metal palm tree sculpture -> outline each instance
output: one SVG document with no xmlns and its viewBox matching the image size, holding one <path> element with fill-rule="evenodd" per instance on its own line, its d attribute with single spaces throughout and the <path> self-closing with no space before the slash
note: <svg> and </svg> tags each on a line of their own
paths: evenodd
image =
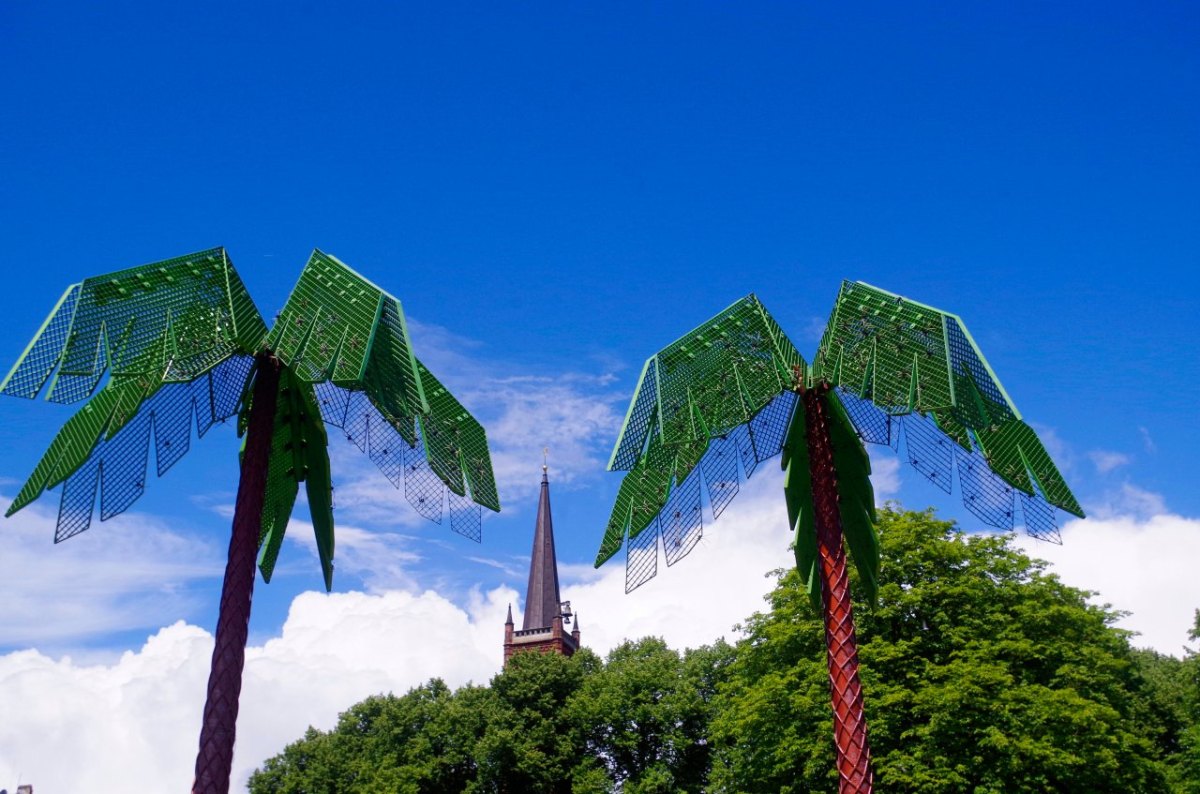
<svg viewBox="0 0 1200 794">
<path fill-rule="evenodd" d="M 875 600 L 879 557 L 869 460 L 862 441 L 898 447 L 902 435 L 911 465 L 948 493 L 956 472 L 965 505 L 984 522 L 1008 530 L 1015 526 L 1018 498 L 1026 531 L 1040 539 L 1058 539 L 1054 506 L 1083 517 L 1078 504 L 1032 429 L 1025 424 L 958 317 L 861 283 L 844 282 L 813 363 L 809 366 L 755 296 L 744 298 L 647 360 L 608 468 L 626 471 L 596 561 L 597 567 L 627 546 L 626 592 L 631 591 L 657 574 L 659 540 L 668 566 L 685 556 L 702 537 L 702 480 L 715 519 L 739 491 L 739 467 L 747 478 L 758 464 L 782 452 L 786 500 L 798 571 L 824 619 L 840 792 L 871 792 L 872 777 L 844 545 L 850 549 L 867 601 Z"/>
<path fill-rule="evenodd" d="M 99 489 L 101 521 L 125 511 L 145 490 L 151 437 L 160 477 L 188 451 L 193 424 L 201 437 L 215 423 L 237 415 L 239 434 L 245 434 L 238 491 L 195 774 L 194 793 L 228 791 L 256 560 L 265 581 L 270 579 L 299 488 L 304 481 L 326 589 L 332 588 L 334 541 L 330 471 L 325 424 L 341 427 L 424 516 L 440 523 L 448 499 L 451 529 L 479 541 L 482 506 L 499 511 L 485 432 L 413 354 L 399 302 L 332 257 L 315 250 L 272 330 L 267 328 L 222 248 L 84 280 L 70 287 L 0 387 L 0 393 L 33 398 L 50 382 L 46 398 L 63 403 L 91 397 L 61 430 L 8 510 L 10 516 L 50 488 L 63 484 L 55 543 L 88 529 Z"/>
</svg>

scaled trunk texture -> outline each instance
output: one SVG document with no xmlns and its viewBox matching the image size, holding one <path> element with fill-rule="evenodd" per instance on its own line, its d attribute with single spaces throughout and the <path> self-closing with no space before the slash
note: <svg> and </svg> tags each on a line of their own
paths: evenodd
<svg viewBox="0 0 1200 794">
<path fill-rule="evenodd" d="M 828 425 L 828 408 L 823 395 L 825 389 L 818 386 L 803 393 L 819 563 L 819 572 L 829 671 L 840 794 L 870 794 L 873 783 L 862 690 L 858 670 L 859 664 L 838 500 L 837 479 Z"/>
<path fill-rule="evenodd" d="M 278 359 L 264 353 L 259 356 L 242 463 L 226 569 L 224 579 L 193 786 L 192 794 L 228 794 L 245 651 L 256 570 L 256 562 L 276 408 L 280 372 Z"/>
</svg>

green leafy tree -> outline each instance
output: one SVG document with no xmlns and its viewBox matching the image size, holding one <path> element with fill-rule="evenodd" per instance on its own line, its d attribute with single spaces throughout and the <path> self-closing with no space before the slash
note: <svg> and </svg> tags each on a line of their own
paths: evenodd
<svg viewBox="0 0 1200 794">
<path fill-rule="evenodd" d="M 492 679 L 490 688 L 498 703 L 475 751 L 479 770 L 477 792 L 570 792 L 576 766 L 582 762 L 579 733 L 568 709 L 568 703 L 600 665 L 599 659 L 590 651 L 583 649 L 570 658 L 556 654 L 530 652 L 514 654 L 503 671 Z"/>
<path fill-rule="evenodd" d="M 930 514 L 882 510 L 878 527 L 882 560 L 877 604 L 857 604 L 863 685 L 875 707 L 871 736 L 880 788 L 897 792 L 1150 792 L 1167 790 L 1166 768 L 1155 730 L 1144 718 L 1154 697 L 1122 632 L 1111 627 L 1117 613 L 1086 603 L 1087 593 L 1067 586 L 1013 547 L 1008 536 L 968 535 Z M 715 756 L 713 790 L 811 792 L 838 790 L 832 766 L 834 750 L 821 729 L 826 686 L 822 646 L 803 581 L 790 571 L 770 597 L 771 611 L 750 617 L 727 682 L 718 695 L 712 729 Z"/>
<path fill-rule="evenodd" d="M 680 655 L 656 637 L 624 643 L 610 653 L 603 668 L 590 676 L 572 701 L 573 715 L 583 735 L 583 752 L 605 771 L 605 780 L 627 792 L 702 791 L 710 763 L 707 731 L 716 685 L 732 658 L 732 648 L 723 642 Z"/>
<path fill-rule="evenodd" d="M 1200 653 L 1188 649 L 1181 659 L 1149 650 L 1139 650 L 1134 654 L 1152 696 L 1146 706 L 1146 724 L 1154 730 L 1156 742 L 1165 754 L 1173 790 L 1190 794 L 1200 794 Z M 1190 640 L 1200 639 L 1200 611 L 1197 611 L 1195 624 L 1189 634 Z"/>
<path fill-rule="evenodd" d="M 288 746 L 281 755 L 268 760 L 250 779 L 250 791 L 280 794 L 315 794 L 339 792 L 366 794 L 373 792 L 457 792 L 466 790 L 477 776 L 473 752 L 495 703 L 490 691 L 477 687 L 466 687 L 453 694 L 440 679 L 434 679 L 398 698 L 390 695 L 369 697 L 342 714 L 336 728 L 327 734 L 310 728 L 301 740 Z"/>
</svg>

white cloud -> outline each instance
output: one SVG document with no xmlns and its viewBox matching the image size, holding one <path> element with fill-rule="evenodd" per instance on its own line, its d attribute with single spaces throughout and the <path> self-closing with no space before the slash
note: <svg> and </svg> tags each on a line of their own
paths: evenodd
<svg viewBox="0 0 1200 794">
<path fill-rule="evenodd" d="M 0 657 L 0 699 L 5 705 L 5 718 L 0 721 L 0 784 L 11 785 L 20 777 L 41 792 L 125 792 L 132 786 L 145 791 L 184 791 L 191 781 L 212 640 L 207 631 L 179 622 L 158 631 L 138 652 L 128 652 L 112 665 L 83 666 L 67 658 L 56 660 L 31 650 Z M 241 790 L 252 769 L 301 735 L 308 725 L 330 729 L 340 711 L 372 693 L 401 691 L 439 675 L 452 686 L 487 681 L 500 665 L 505 604 L 516 596 L 512 590 L 499 589 L 485 595 L 473 594 L 464 610 L 435 593 L 335 594 L 304 593 L 295 599 L 280 636 L 247 650 L 233 777 L 234 790 Z"/>
<path fill-rule="evenodd" d="M 1131 462 L 1131 458 L 1125 454 L 1113 451 L 1105 450 L 1093 450 L 1087 453 L 1098 473 L 1103 474 L 1107 473 L 1121 466 L 1127 465 Z"/>
<path fill-rule="evenodd" d="M 252 769 L 302 735 L 306 727 L 332 728 L 339 712 L 371 693 L 401 691 L 439 675 L 454 687 L 470 681 L 485 683 L 500 668 L 505 610 L 510 602 L 519 610 L 517 589 L 502 586 L 485 594 L 473 590 L 461 607 L 432 591 L 334 594 L 304 593 L 294 599 L 280 635 L 247 650 L 235 762 L 234 787 L 242 786 Z M 0 703 L 20 720 L 0 719 L 0 784 L 15 781 L 18 774 L 44 792 L 122 792 L 134 781 L 144 791 L 182 790 L 190 782 L 212 641 L 207 631 L 179 622 L 158 631 L 139 651 L 126 653 L 113 664 L 88 666 L 26 650 L 0 657 Z M 585 566 L 563 567 L 564 595 L 581 611 L 584 644 L 602 655 L 625 638 L 657 634 L 679 649 L 711 642 L 753 611 L 764 607 L 762 598 L 773 586 L 765 571 L 790 564 L 789 539 L 778 471 L 770 467 L 753 478 L 689 557 L 631 595 L 624 595 L 624 567 L 617 559 L 597 572 Z M 63 747 L 71 747 L 71 764 L 62 763 Z"/>
<path fill-rule="evenodd" d="M 782 474 L 776 466 L 764 466 L 741 490 L 718 521 L 704 528 L 704 537 L 690 555 L 668 568 L 660 554 L 658 576 L 626 596 L 623 552 L 596 571 L 589 566 L 560 566 L 564 597 L 582 617 L 583 643 L 602 655 L 625 639 L 652 635 L 661 636 L 675 648 L 693 647 L 710 643 L 722 636 L 733 641 L 732 627 L 754 612 L 767 608 L 762 598 L 774 588 L 774 579 L 765 575 L 768 571 L 795 565 L 789 546 L 791 538 L 782 489 Z"/>
<path fill-rule="evenodd" d="M 486 381 L 483 389 L 494 410 L 486 423 L 498 488 L 505 503 L 512 505 L 530 501 L 536 494 L 543 447 L 549 449 L 549 461 L 557 487 L 566 487 L 604 471 L 609 447 L 616 436 L 622 420 L 611 395 L 596 393 L 596 382 L 582 379 L 519 378 Z"/>
<path fill-rule="evenodd" d="M 1106 492 L 1098 499 L 1087 502 L 1088 515 L 1095 518 L 1111 518 L 1123 516 L 1132 516 L 1143 518 L 1169 514 L 1164 497 L 1160 494 L 1143 489 L 1128 482 L 1124 482 L 1117 488 Z"/>
<path fill-rule="evenodd" d="M 883 505 L 888 499 L 895 498 L 899 493 L 901 485 L 900 474 L 901 463 L 899 457 L 889 449 L 885 450 L 877 445 L 871 444 L 866 445 L 870 459 L 871 469 L 871 480 L 877 505 Z"/>
<path fill-rule="evenodd" d="M 344 708 L 373 693 L 402 692 L 437 675 L 453 686 L 486 682 L 500 667 L 505 608 L 510 602 L 519 614 L 521 581 L 484 593 L 472 590 L 460 605 L 432 591 L 394 590 L 376 593 L 300 594 L 278 636 L 248 648 L 235 765 L 235 786 L 242 786 L 252 769 L 301 735 L 308 725 L 328 730 Z M 19 774 L 42 791 L 120 792 L 135 781 L 142 790 L 180 790 L 190 781 L 212 640 L 204 630 L 179 622 L 158 631 L 142 648 L 108 664 L 90 665 L 29 650 L 0 656 L 0 699 L 11 718 L 0 721 L 0 784 L 11 785 Z M 626 638 L 657 634 L 677 649 L 736 637 L 731 627 L 760 608 L 774 581 L 764 572 L 792 564 L 780 472 L 770 465 L 757 472 L 689 557 L 626 596 L 623 559 L 615 559 L 597 571 L 588 566 L 561 566 L 563 593 L 581 617 L 584 644 L 602 655 Z M 1097 599 L 1133 613 L 1120 624 L 1143 633 L 1135 642 L 1178 654 L 1200 596 L 1188 566 L 1200 551 L 1200 521 L 1171 515 L 1075 520 L 1063 527 L 1063 547 L 1019 540 L 1032 554 L 1051 560 L 1055 572 L 1072 585 L 1101 591 Z M 376 538 L 361 538 L 352 528 L 338 555 L 358 547 L 368 558 Z M 300 539 L 310 534 L 303 525 L 288 533 Z M 62 763 L 63 747 L 71 748 L 71 764 Z"/>
<path fill-rule="evenodd" d="M 1131 612 L 1116 625 L 1141 633 L 1131 641 L 1135 646 L 1152 648 L 1164 653 L 1179 656 L 1193 622 L 1193 611 L 1200 606 L 1200 582 L 1194 574 L 1194 561 L 1200 557 L 1200 520 L 1161 512 L 1150 516 L 1119 515 L 1070 521 L 1062 529 L 1063 545 L 1041 543 L 1021 535 L 1017 542 L 1028 554 L 1050 561 L 1053 571 L 1066 583 L 1082 589 L 1097 591 L 1095 603 L 1109 603 L 1116 609 Z"/>
<path fill-rule="evenodd" d="M 90 530 L 57 545 L 52 542 L 57 514 L 52 507 L 38 503 L 27 507 L 6 521 L 0 536 L 0 557 L 4 562 L 7 585 L 0 601 L 0 637 L 6 647 L 58 647 L 113 632 L 153 628 L 195 611 L 200 606 L 193 589 L 220 579 L 224 568 L 224 551 L 198 539 L 194 533 L 174 531 L 161 521 L 141 513 L 126 513 L 99 527 L 97 515 Z M 11 501 L 0 497 L 5 508 Z"/>
<path fill-rule="evenodd" d="M 604 471 L 610 447 L 619 430 L 627 395 L 609 390 L 615 378 L 611 373 L 566 372 L 549 377 L 498 364 L 484 365 L 476 356 L 482 344 L 457 335 L 440 326 L 408 319 L 408 326 L 419 356 L 485 427 L 501 504 L 507 512 L 531 502 L 536 493 L 543 448 L 549 448 L 549 460 L 557 487 L 572 488 Z M 415 526 L 425 521 L 406 504 L 402 489 L 381 488 L 382 474 L 337 428 L 329 428 L 336 505 L 358 521 L 372 525 Z M 496 372 L 509 373 L 497 378 Z"/>
</svg>

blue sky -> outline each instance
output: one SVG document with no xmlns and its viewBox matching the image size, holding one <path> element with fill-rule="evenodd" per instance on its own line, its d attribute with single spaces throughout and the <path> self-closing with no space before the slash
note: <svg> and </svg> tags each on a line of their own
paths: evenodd
<svg viewBox="0 0 1200 794">
<path fill-rule="evenodd" d="M 1086 509 L 1143 530 L 1168 516 L 1183 523 L 1171 543 L 1191 543 L 1200 507 L 1195 481 L 1198 286 L 1200 12 L 1189 3 L 969 6 L 886 4 L 816 8 L 790 4 L 557 4 L 516 9 L 465 5 L 176 4 L 114 3 L 99 7 L 2 3 L 4 124 L 0 131 L 0 206 L 6 252 L 0 361 L 13 362 L 66 285 L 89 275 L 224 244 L 265 316 L 278 311 L 312 247 L 332 252 L 402 300 L 420 354 L 486 424 L 496 448 L 505 513 L 486 522 L 481 547 L 412 517 L 384 479 L 342 439 L 334 442 L 340 540 L 336 592 L 434 592 L 467 611 L 479 595 L 523 587 L 542 447 L 549 445 L 560 559 L 585 579 L 620 477 L 603 470 L 643 359 L 739 296 L 754 290 L 808 355 L 843 278 L 860 279 L 962 315 L 1024 416 L 1042 432 Z M 56 548 L 34 515 L 8 538 L 8 602 L 0 653 L 29 649 L 107 664 L 176 619 L 207 630 L 213 625 L 235 476 L 237 440 L 227 427 L 211 434 L 128 514 Z M 0 494 L 11 497 L 70 410 L 50 403 L 0 401 Z M 303 593 L 321 587 L 311 543 L 286 545 L 277 581 L 257 588 L 251 644 L 270 643 Z M 937 504 L 972 528 L 977 523 L 909 470 L 883 462 L 876 489 L 913 507 Z M 689 578 L 686 562 L 631 598 L 657 599 Z M 579 602 L 585 630 L 608 617 Z M 736 615 L 690 642 L 725 633 Z M 57 493 L 37 507 L 52 513 Z"/>
</svg>

